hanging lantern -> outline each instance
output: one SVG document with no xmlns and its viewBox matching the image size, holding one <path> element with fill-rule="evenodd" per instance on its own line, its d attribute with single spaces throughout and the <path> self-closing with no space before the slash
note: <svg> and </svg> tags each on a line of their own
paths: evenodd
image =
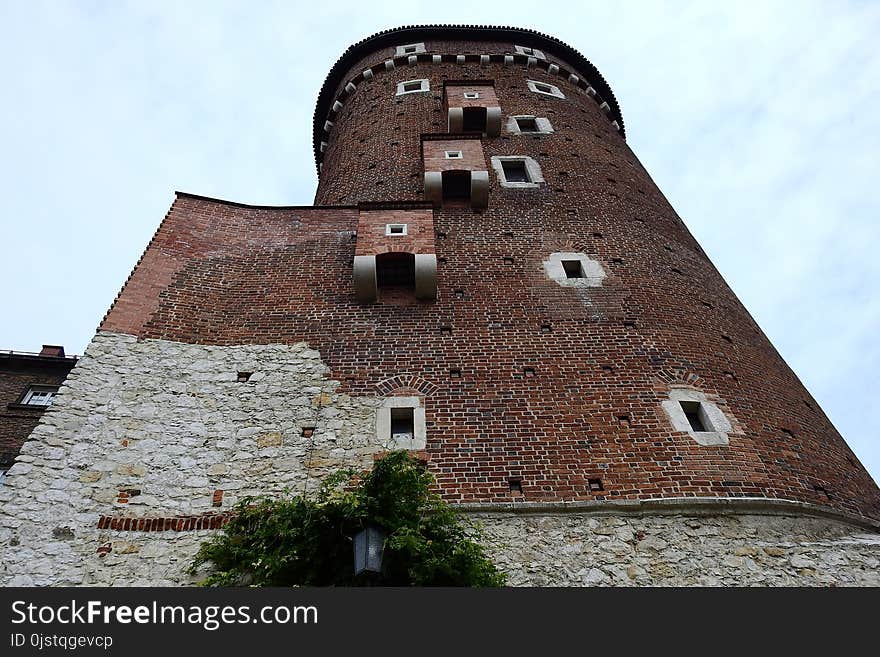
<svg viewBox="0 0 880 657">
<path fill-rule="evenodd" d="M 356 534 L 354 538 L 354 572 L 356 576 L 365 571 L 377 573 L 381 571 L 386 532 L 377 526 L 371 525 Z"/>
</svg>

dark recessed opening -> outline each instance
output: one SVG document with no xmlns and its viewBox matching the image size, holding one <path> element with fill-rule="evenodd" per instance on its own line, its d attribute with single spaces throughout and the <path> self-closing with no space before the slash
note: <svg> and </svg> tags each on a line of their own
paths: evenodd
<svg viewBox="0 0 880 657">
<path fill-rule="evenodd" d="M 547 94 L 553 93 L 553 88 L 548 85 L 540 83 L 535 83 L 534 86 L 535 90 L 544 93 L 549 93 Z"/>
<path fill-rule="evenodd" d="M 444 336 L 451 336 L 452 332 L 452 330 L 451 326 L 441 326 L 440 329 L 440 334 Z"/>
<path fill-rule="evenodd" d="M 603 234 L 599 232 L 593 232 L 592 234 L 593 238 L 599 239 L 603 239 Z"/>
<path fill-rule="evenodd" d="M 551 333 L 552 331 L 552 325 L 548 323 L 544 323 L 546 324 L 541 324 L 541 325 L 540 329 L 542 333 Z"/>
<path fill-rule="evenodd" d="M 616 258 L 612 258 L 612 263 L 616 264 L 620 264 L 623 263 L 623 259 L 618 257 L 614 257 Z"/>
<path fill-rule="evenodd" d="M 574 279 L 583 278 L 582 263 L 578 260 L 563 260 L 562 263 L 563 268 L 568 279 Z"/>
<path fill-rule="evenodd" d="M 465 295 L 464 290 L 460 289 L 458 289 L 454 291 L 454 293 L 455 297 L 459 299 L 463 299 Z"/>
<path fill-rule="evenodd" d="M 301 433 L 302 437 L 310 438 L 314 434 L 315 428 L 316 427 L 303 427 L 303 428 Z"/>
<path fill-rule="evenodd" d="M 391 439 L 412 439 L 414 434 L 414 408 L 391 408 Z"/>
<path fill-rule="evenodd" d="M 404 83 L 403 88 L 404 91 L 407 92 L 420 91 L 422 88 L 422 84 L 419 80 L 415 82 L 410 82 Z"/>
<path fill-rule="evenodd" d="M 707 431 L 704 423 L 701 417 L 700 410 L 700 402 L 690 401 L 680 401 L 681 408 L 684 412 L 693 431 L 698 432 L 703 432 Z"/>
<path fill-rule="evenodd" d="M 436 235 L 437 239 L 444 239 L 447 237 L 447 233 L 443 232 L 438 232 Z"/>
<path fill-rule="evenodd" d="M 471 176 L 469 171 L 444 171 L 442 174 L 442 193 L 444 201 L 469 201 L 471 194 Z"/>
<path fill-rule="evenodd" d="M 376 256 L 377 285 L 381 289 L 406 288 L 415 290 L 415 255 L 407 253 L 386 253 Z"/>
<path fill-rule="evenodd" d="M 404 54 L 413 54 L 417 52 L 417 47 L 415 46 L 405 46 L 403 50 Z"/>
<path fill-rule="evenodd" d="M 504 264 L 512 264 L 514 263 L 514 259 L 511 257 L 504 257 L 503 260 Z"/>
<path fill-rule="evenodd" d="M 603 491 L 604 489 L 602 482 L 600 478 L 589 478 L 588 481 L 589 491 L 594 492 Z"/>
<path fill-rule="evenodd" d="M 449 374 L 450 378 L 461 378 L 463 372 L 459 369 L 450 369 Z"/>
<path fill-rule="evenodd" d="M 732 340 L 730 336 L 724 335 L 722 333 L 722 339 L 729 343 L 732 343 Z"/>
<path fill-rule="evenodd" d="M 516 118 L 516 122 L 519 128 L 520 132 L 538 132 L 538 128 L 535 117 L 520 117 Z"/>
<path fill-rule="evenodd" d="M 831 497 L 829 493 L 825 487 L 817 485 L 815 485 L 814 488 L 817 494 L 823 495 L 826 499 L 830 500 L 832 498 Z"/>
<path fill-rule="evenodd" d="M 628 415 L 622 415 L 618 417 L 618 422 L 621 427 L 630 427 L 631 423 L 630 416 Z"/>
<path fill-rule="evenodd" d="M 396 224 L 392 225 L 389 225 L 388 232 L 392 235 L 403 235 L 405 232 L 405 226 L 401 224 Z"/>
<path fill-rule="evenodd" d="M 609 365 L 604 365 L 606 366 L 602 366 L 602 369 L 605 374 L 612 374 L 614 373 L 614 369 L 613 367 Z"/>
<path fill-rule="evenodd" d="M 509 489 L 510 493 L 515 494 L 522 495 L 523 491 L 522 486 L 522 480 L 518 478 L 510 478 L 508 481 Z"/>
<path fill-rule="evenodd" d="M 502 168 L 506 182 L 530 182 L 526 169 L 525 162 L 522 160 L 502 160 Z"/>
<path fill-rule="evenodd" d="M 465 132 L 484 132 L 486 129 L 486 107 L 467 107 L 463 109 L 463 125 L 462 130 Z"/>
<path fill-rule="evenodd" d="M 253 373 L 251 372 L 241 372 L 241 371 L 237 373 L 237 381 L 240 382 L 248 382 Z"/>
<path fill-rule="evenodd" d="M 534 377 L 535 375 L 535 369 L 531 367 L 527 367 L 523 369 L 523 373 L 525 377 Z"/>
</svg>

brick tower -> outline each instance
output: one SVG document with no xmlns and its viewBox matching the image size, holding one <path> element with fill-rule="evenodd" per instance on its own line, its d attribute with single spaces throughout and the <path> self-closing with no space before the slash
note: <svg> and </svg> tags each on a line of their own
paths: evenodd
<svg viewBox="0 0 880 657">
<path fill-rule="evenodd" d="M 190 582 L 182 569 L 231 505 L 246 494 L 313 491 L 323 476 L 341 467 L 369 465 L 376 454 L 395 447 L 417 451 L 436 476 L 443 497 L 482 521 L 492 553 L 514 584 L 878 584 L 880 490 L 723 280 L 626 144 L 621 109 L 598 70 L 572 47 L 544 34 L 518 28 L 426 26 L 388 30 L 352 45 L 332 68 L 317 99 L 313 143 L 320 179 L 314 206 L 261 207 L 180 193 L 80 361 L 0 488 L 4 581 L 18 583 L 170 584 Z"/>
</svg>

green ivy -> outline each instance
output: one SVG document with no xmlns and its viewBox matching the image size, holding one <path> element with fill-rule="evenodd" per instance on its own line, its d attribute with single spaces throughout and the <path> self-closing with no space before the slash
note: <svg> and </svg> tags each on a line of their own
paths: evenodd
<svg viewBox="0 0 880 657">
<path fill-rule="evenodd" d="M 261 497 L 244 499 L 236 507 L 232 519 L 213 538 L 201 545 L 189 570 L 193 575 L 202 564 L 211 564 L 212 572 L 202 584 L 210 586 L 356 586 L 365 584 L 395 586 L 501 586 L 506 579 L 486 555 L 482 546 L 474 540 L 478 531 L 431 490 L 435 478 L 406 451 L 394 451 L 376 461 L 371 472 L 339 471 L 327 479 L 313 500 L 300 496 L 278 498 Z M 354 576 L 352 535 L 370 524 L 379 525 L 387 532 L 382 573 Z"/>
</svg>

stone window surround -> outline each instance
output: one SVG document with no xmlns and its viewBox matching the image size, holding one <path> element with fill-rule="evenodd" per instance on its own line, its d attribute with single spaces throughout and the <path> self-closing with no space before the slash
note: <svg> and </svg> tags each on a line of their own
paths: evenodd
<svg viewBox="0 0 880 657">
<path fill-rule="evenodd" d="M 491 156 L 491 164 L 499 180 L 501 187 L 505 188 L 520 189 L 532 189 L 540 187 L 544 180 L 540 166 L 537 161 L 530 157 L 517 155 L 513 156 Z M 523 161 L 530 182 L 508 182 L 503 171 L 503 161 Z"/>
<path fill-rule="evenodd" d="M 425 411 L 419 396 L 396 396 L 383 399 L 382 404 L 377 410 L 376 421 L 376 436 L 380 444 L 389 449 L 424 450 L 426 446 L 426 426 Z M 398 441 L 392 440 L 391 433 L 391 408 L 413 408 L 413 437 L 409 444 L 402 444 Z"/>
<path fill-rule="evenodd" d="M 530 91 L 538 94 L 564 99 L 566 98 L 563 92 L 557 86 L 550 83 L 533 80 L 527 80 L 527 84 Z M 537 88 L 537 85 L 545 86 L 550 88 L 550 91 L 545 91 Z"/>
<path fill-rule="evenodd" d="M 538 59 L 545 59 L 544 53 L 540 50 L 535 48 L 531 48 L 518 45 L 514 46 L 517 54 L 529 56 L 534 57 Z"/>
<path fill-rule="evenodd" d="M 393 223 L 391 224 L 386 224 L 386 229 L 385 236 L 407 236 L 408 224 Z M 392 228 L 402 228 L 402 231 L 393 232 Z"/>
<path fill-rule="evenodd" d="M 539 134 L 550 134 L 554 132 L 551 122 L 546 118 L 533 115 L 514 115 L 509 117 L 507 128 L 508 132 L 515 134 L 524 134 L 528 135 Z M 536 124 L 537 130 L 533 132 L 523 132 L 520 128 L 517 119 L 534 119 Z"/>
<path fill-rule="evenodd" d="M 729 433 L 733 433 L 733 427 L 723 411 L 703 393 L 688 387 L 672 387 L 669 392 L 669 398 L 660 403 L 669 418 L 675 431 L 688 433 L 699 445 L 709 446 L 729 445 Z M 681 405 L 682 401 L 699 403 L 699 416 L 703 424 L 709 430 L 700 432 L 693 430 Z"/>
<path fill-rule="evenodd" d="M 549 278 L 564 287 L 600 287 L 606 275 L 605 271 L 599 262 L 580 252 L 556 252 L 551 254 L 547 260 L 543 261 L 544 271 Z M 579 261 L 581 265 L 582 278 L 568 278 L 563 266 L 562 261 Z"/>
<path fill-rule="evenodd" d="M 414 79 L 399 82 L 397 85 L 397 89 L 396 96 L 406 95 L 409 94 L 430 92 L 430 83 L 428 79 Z M 420 89 L 406 90 L 405 86 L 416 82 L 420 83 Z"/>
<path fill-rule="evenodd" d="M 407 44 L 396 46 L 396 57 L 425 53 L 426 51 L 424 42 Z"/>
</svg>

